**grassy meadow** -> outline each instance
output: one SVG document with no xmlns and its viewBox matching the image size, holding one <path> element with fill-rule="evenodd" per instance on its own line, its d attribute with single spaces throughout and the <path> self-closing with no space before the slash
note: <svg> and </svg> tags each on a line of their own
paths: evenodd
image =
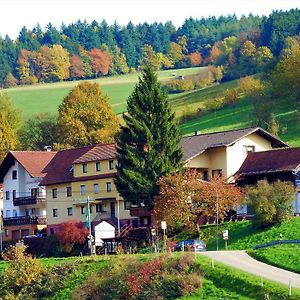
<svg viewBox="0 0 300 300">
<path fill-rule="evenodd" d="M 276 225 L 268 228 L 262 229 L 257 229 L 253 228 L 250 221 L 226 222 L 219 224 L 219 249 L 224 249 L 225 245 L 222 236 L 222 230 L 227 229 L 229 233 L 228 248 L 230 250 L 248 250 L 253 248 L 254 246 L 266 243 L 272 241 L 280 239 L 280 234 L 283 234 L 283 239 L 300 239 L 300 217 L 295 217 L 283 222 L 279 225 Z M 216 225 L 206 225 L 201 230 L 201 236 L 206 242 L 208 250 L 216 250 Z"/>
<path fill-rule="evenodd" d="M 176 94 L 169 95 L 171 105 L 178 119 L 184 115 L 187 115 L 196 111 L 201 111 L 201 113 L 180 124 L 181 131 L 184 136 L 192 133 L 197 130 L 204 133 L 242 128 L 246 127 L 255 126 L 254 120 L 253 107 L 250 100 L 246 97 L 242 97 L 235 103 L 224 107 L 216 111 L 204 111 L 206 103 L 225 93 L 229 89 L 237 88 L 238 84 L 237 80 L 218 84 L 202 89 Z M 17 87 L 3 90 L 9 94 L 18 108 L 22 111 L 24 119 L 29 118 L 34 113 L 47 112 L 56 113 L 58 107 L 63 99 L 74 86 L 78 84 L 78 81 L 64 82 Z M 138 79 L 139 73 L 121 75 L 96 79 L 94 81 L 99 83 L 104 93 L 108 95 L 114 112 L 119 115 L 126 110 L 126 102 L 128 97 L 131 93 Z M 297 117 L 298 109 L 296 101 L 289 99 L 283 99 L 271 108 L 276 117 L 281 129 L 280 138 L 287 142 L 291 146 L 300 146 L 300 137 L 297 126 L 298 122 Z M 205 67 L 194 68 L 158 71 L 158 78 L 162 83 L 172 78 L 182 75 L 196 74 L 207 69 Z"/>
<path fill-rule="evenodd" d="M 26 118 L 30 117 L 33 113 L 47 112 L 56 113 L 58 108 L 64 97 L 68 94 L 71 89 L 79 83 L 79 81 L 70 81 L 68 82 L 64 82 L 44 84 L 40 84 L 29 86 L 24 86 L 6 89 L 3 91 L 11 96 L 15 104 L 22 112 L 24 117 Z M 132 73 L 134 74 L 120 75 L 90 80 L 99 83 L 104 93 L 108 95 L 113 109 L 116 114 L 120 114 L 126 110 L 126 102 L 134 87 L 138 80 L 139 73 Z M 194 68 L 159 71 L 158 74 L 158 79 L 162 82 L 180 75 L 194 74 L 207 68 Z"/>
</svg>

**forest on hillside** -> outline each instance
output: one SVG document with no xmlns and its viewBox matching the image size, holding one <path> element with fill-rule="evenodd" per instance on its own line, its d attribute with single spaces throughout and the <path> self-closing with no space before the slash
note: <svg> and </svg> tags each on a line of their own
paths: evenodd
<svg viewBox="0 0 300 300">
<path fill-rule="evenodd" d="M 138 70 L 144 65 L 149 64 L 156 70 L 198 66 L 212 64 L 223 67 L 223 81 L 257 73 L 275 64 L 282 50 L 287 47 L 286 37 L 293 37 L 299 40 L 300 24 L 300 9 L 293 9 L 289 11 L 274 11 L 271 15 L 264 17 L 251 15 L 239 18 L 234 15 L 196 19 L 187 19 L 181 27 L 177 28 L 171 22 L 150 24 L 146 23 L 135 25 L 130 22 L 125 26 L 120 26 L 116 23 L 110 25 L 104 20 L 100 22 L 94 21 L 90 23 L 79 21 L 68 25 L 62 24 L 59 30 L 49 23 L 44 30 L 38 25 L 32 29 L 22 28 L 17 39 L 13 41 L 8 35 L 0 39 L 0 87 L 6 87 L 45 82 L 94 78 L 117 74 L 124 74 Z"/>
</svg>

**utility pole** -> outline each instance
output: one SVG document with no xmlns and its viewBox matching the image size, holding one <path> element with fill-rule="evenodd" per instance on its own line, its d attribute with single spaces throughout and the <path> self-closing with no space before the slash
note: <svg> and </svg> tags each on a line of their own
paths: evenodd
<svg viewBox="0 0 300 300">
<path fill-rule="evenodd" d="M 217 188 L 215 188 L 216 194 L 216 242 L 217 252 L 219 249 L 219 244 L 218 233 L 219 217 L 219 198 Z"/>
<path fill-rule="evenodd" d="M 87 199 L 86 216 L 86 226 L 89 230 L 89 234 L 88 238 L 89 238 L 88 244 L 90 249 L 90 255 L 93 255 L 93 238 L 91 229 L 91 225 L 90 208 L 90 199 L 88 195 Z"/>
</svg>

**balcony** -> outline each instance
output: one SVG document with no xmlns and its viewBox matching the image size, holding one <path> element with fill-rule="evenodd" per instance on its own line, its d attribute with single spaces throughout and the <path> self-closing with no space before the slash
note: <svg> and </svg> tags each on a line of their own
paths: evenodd
<svg viewBox="0 0 300 300">
<path fill-rule="evenodd" d="M 32 205 L 39 203 L 46 200 L 45 199 L 45 198 L 38 196 L 28 196 L 26 197 L 17 197 L 13 199 L 13 202 L 14 206 Z"/>
<path fill-rule="evenodd" d="M 151 212 L 145 207 L 132 207 L 131 205 L 130 212 L 130 216 L 135 217 L 149 217 L 151 216 Z"/>
<path fill-rule="evenodd" d="M 4 226 L 23 225 L 33 224 L 34 225 L 46 225 L 47 222 L 46 217 L 38 216 L 18 216 L 20 217 L 16 217 L 4 218 L 3 221 Z"/>
</svg>

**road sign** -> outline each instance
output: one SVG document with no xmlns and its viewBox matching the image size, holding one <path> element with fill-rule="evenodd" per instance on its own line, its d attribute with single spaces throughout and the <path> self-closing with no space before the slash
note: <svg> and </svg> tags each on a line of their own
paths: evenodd
<svg viewBox="0 0 300 300">
<path fill-rule="evenodd" d="M 228 240 L 228 230 L 223 230 L 222 234 L 223 232 L 223 240 Z"/>
<path fill-rule="evenodd" d="M 166 221 L 161 221 L 161 228 L 164 230 L 166 230 L 167 226 Z"/>
</svg>

